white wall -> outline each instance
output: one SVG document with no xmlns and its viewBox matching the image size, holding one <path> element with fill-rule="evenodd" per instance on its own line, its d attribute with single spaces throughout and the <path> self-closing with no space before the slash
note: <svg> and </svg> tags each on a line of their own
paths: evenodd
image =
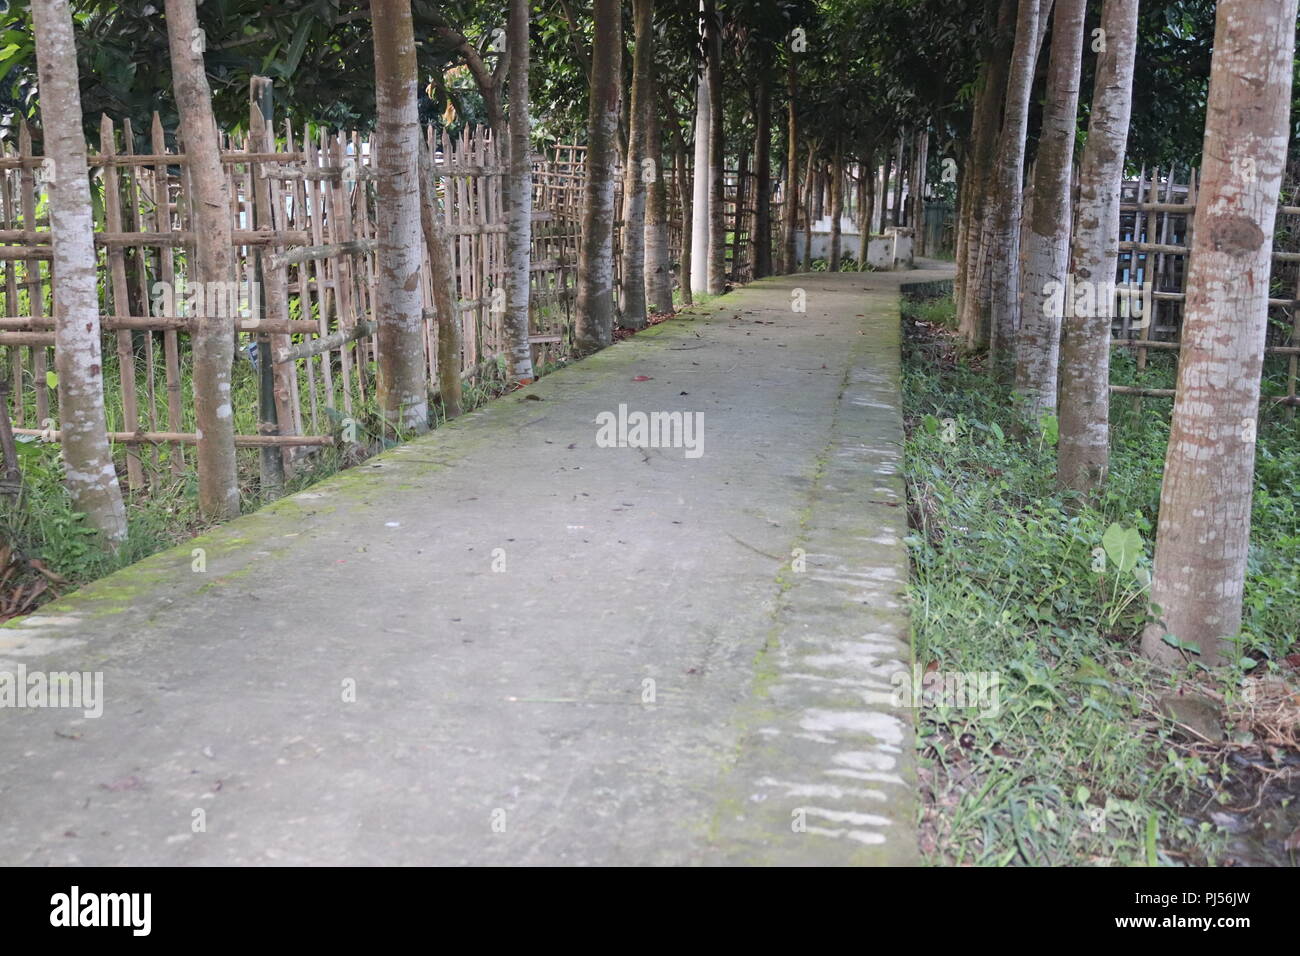
<svg viewBox="0 0 1300 956">
<path fill-rule="evenodd" d="M 887 271 L 913 268 L 913 241 L 910 229 L 888 227 L 883 235 L 869 237 L 867 252 L 867 262 L 874 269 Z M 814 223 L 812 233 L 811 259 L 829 259 L 831 243 L 831 223 L 828 217 Z M 855 261 L 860 258 L 861 239 L 856 224 L 844 217 L 841 221 L 841 255 L 854 257 Z M 805 235 L 802 229 L 795 234 L 797 259 L 802 260 L 805 246 Z"/>
</svg>

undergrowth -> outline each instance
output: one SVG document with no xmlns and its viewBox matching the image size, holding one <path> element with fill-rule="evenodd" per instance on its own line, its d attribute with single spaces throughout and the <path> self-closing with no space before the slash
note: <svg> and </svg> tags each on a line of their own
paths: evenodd
<svg viewBox="0 0 1300 956">
<path fill-rule="evenodd" d="M 1103 498 L 1092 506 L 1054 488 L 1056 420 L 1028 423 L 973 357 L 960 355 L 951 332 L 952 300 L 905 303 L 904 397 L 915 657 L 919 673 L 996 675 L 997 707 L 957 708 L 952 697 L 929 695 L 918 714 L 923 792 L 922 848 L 931 862 L 958 864 L 1160 864 L 1232 862 L 1240 850 L 1229 838 L 1235 813 L 1253 794 L 1281 801 L 1294 825 L 1293 776 L 1267 768 L 1288 763 L 1295 735 L 1258 719 L 1261 694 L 1295 708 L 1296 635 L 1300 633 L 1300 511 L 1292 477 L 1300 472 L 1300 428 L 1282 409 L 1267 410 L 1259 433 L 1257 486 L 1245 618 L 1236 664 L 1211 673 L 1194 664 L 1176 673 L 1149 665 L 1138 654 L 1138 639 L 1149 614 L 1146 595 L 1171 401 L 1118 395 L 1112 405 L 1112 474 Z M 1172 388 L 1173 366 L 1168 354 L 1157 354 L 1139 375 L 1131 355 L 1116 355 L 1114 381 Z M 1260 833 L 1261 852 L 1286 860 L 1288 832 Z M 1187 700 L 1209 702 L 1209 726 L 1188 717 Z"/>
<path fill-rule="evenodd" d="M 0 496 L 0 620 L 29 612 L 50 599 L 197 535 L 211 525 L 198 514 L 194 448 L 186 448 L 176 474 L 170 446 L 135 446 L 145 477 L 144 488 L 124 489 L 129 538 L 114 554 L 102 548 L 96 532 L 74 508 L 63 482 L 63 465 L 59 445 L 33 436 L 18 436 L 17 443 L 23 479 L 21 494 L 15 498 Z M 342 413 L 325 407 L 321 393 L 317 429 L 335 436 L 335 444 L 310 450 L 295 458 L 283 492 L 290 495 L 357 463 L 395 443 L 386 433 L 372 395 L 366 402 L 355 402 L 348 421 Z M 255 365 L 238 354 L 231 374 L 236 435 L 257 433 L 258 384 Z M 242 448 L 236 450 L 242 512 L 254 511 L 271 500 L 260 491 L 259 450 Z M 508 390 L 503 358 L 463 387 L 462 402 L 466 413 Z M 124 428 L 116 353 L 105 350 L 106 413 L 111 431 Z M 125 477 L 127 446 L 112 446 L 119 477 Z M 187 356 L 181 367 L 183 392 L 191 390 L 191 370 Z M 182 431 L 194 431 L 192 404 L 185 403 Z M 435 401 L 431 407 L 431 428 L 444 423 L 441 406 Z M 564 363 L 546 363 L 536 370 L 540 377 Z M 305 396 L 311 382 L 302 374 L 298 383 Z M 28 408 L 28 420 L 35 420 L 35 406 Z M 367 371 L 371 384 L 375 378 L 373 364 Z M 351 425 L 345 440 L 345 424 Z"/>
</svg>

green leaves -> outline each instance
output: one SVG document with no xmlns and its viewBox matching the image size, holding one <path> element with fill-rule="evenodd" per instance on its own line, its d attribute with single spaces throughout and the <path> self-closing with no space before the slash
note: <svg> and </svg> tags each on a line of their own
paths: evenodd
<svg viewBox="0 0 1300 956">
<path fill-rule="evenodd" d="M 1043 439 L 1049 445 L 1056 446 L 1059 436 L 1059 421 L 1057 416 L 1049 412 L 1045 412 L 1038 418 L 1038 426 Z"/>
<path fill-rule="evenodd" d="M 1136 528 L 1126 528 L 1117 523 L 1113 523 L 1107 529 L 1102 538 L 1102 545 L 1111 564 L 1122 574 L 1133 570 L 1144 550 L 1144 542 L 1141 534 Z"/>
<path fill-rule="evenodd" d="M 1166 633 L 1162 637 L 1163 642 L 1184 652 L 1196 655 L 1201 655 L 1201 648 L 1197 645 L 1193 643 L 1179 639 L 1175 635 Z"/>
</svg>

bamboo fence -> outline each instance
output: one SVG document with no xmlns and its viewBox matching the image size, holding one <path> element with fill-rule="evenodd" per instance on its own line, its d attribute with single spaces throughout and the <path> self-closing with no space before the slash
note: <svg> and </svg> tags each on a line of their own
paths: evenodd
<svg viewBox="0 0 1300 956">
<path fill-rule="evenodd" d="M 280 446 L 289 467 L 302 449 L 334 443 L 339 420 L 361 413 L 375 389 L 376 192 L 369 139 L 353 131 L 308 133 L 286 121 L 275 135 L 222 136 L 234 232 L 235 264 L 229 291 L 236 310 L 237 363 L 273 362 L 276 428 L 260 427 L 266 415 L 236 414 L 236 420 L 260 424 L 236 436 L 237 447 Z M 136 489 L 165 474 L 185 472 L 185 447 L 198 442 L 187 385 L 194 290 L 187 285 L 193 231 L 184 148 L 172 148 L 156 114 L 147 138 L 103 118 L 98 150 L 90 152 L 111 441 L 126 445 L 124 482 Z M 24 123 L 16 142 L 0 149 L 0 358 L 11 384 L 13 433 L 58 442 L 58 384 L 52 372 L 54 284 L 50 271 L 52 248 L 42 177 L 43 162 Z M 439 205 L 451 249 L 462 334 L 462 375 L 472 378 L 503 351 L 505 228 L 502 156 L 487 130 L 472 130 L 455 137 L 429 127 L 425 134 L 434 153 Z M 580 156 L 558 150 L 554 159 L 536 158 L 531 338 L 539 362 L 559 354 L 572 323 L 583 172 Z M 436 391 L 437 326 L 426 253 L 423 275 L 426 357 L 431 390 Z"/>
<path fill-rule="evenodd" d="M 1121 193 L 1121 219 L 1117 284 L 1150 284 L 1152 313 L 1147 322 L 1136 322 L 1123 309 L 1113 324 L 1112 348 L 1135 349 L 1137 370 L 1145 369 L 1151 352 L 1178 352 L 1179 348 L 1189 260 L 1200 186 L 1196 169 L 1185 170 L 1186 182 L 1179 182 L 1175 171 L 1143 170 L 1137 180 L 1124 182 Z M 1265 400 L 1297 408 L 1297 374 L 1300 363 L 1300 206 L 1281 204 L 1275 230 L 1265 357 L 1286 357 L 1285 394 L 1267 396 Z M 1174 390 L 1112 384 L 1113 393 L 1166 398 L 1174 396 Z M 1284 190 L 1284 196 L 1296 194 L 1294 189 Z"/>
</svg>

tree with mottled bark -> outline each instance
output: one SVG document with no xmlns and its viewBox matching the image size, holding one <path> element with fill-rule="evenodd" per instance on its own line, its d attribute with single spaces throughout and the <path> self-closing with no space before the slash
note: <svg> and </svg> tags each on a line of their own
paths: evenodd
<svg viewBox="0 0 1300 956">
<path fill-rule="evenodd" d="M 925 256 L 925 195 L 929 142 L 929 134 L 928 121 L 922 121 L 915 132 L 914 140 L 913 159 L 910 178 L 911 182 L 909 196 L 910 209 L 909 214 L 909 224 L 912 228 L 914 256 Z"/>
<path fill-rule="evenodd" d="M 655 313 L 670 313 L 673 309 L 672 295 L 673 285 L 670 252 L 670 219 L 666 173 L 664 166 L 662 113 L 659 108 L 659 85 L 656 74 L 656 67 L 652 62 L 648 95 L 654 107 L 649 108 L 647 118 L 646 158 L 653 175 L 647 198 L 645 234 L 645 291 L 648 310 Z"/>
<path fill-rule="evenodd" d="M 787 274 L 797 271 L 796 250 L 796 236 L 798 229 L 799 196 L 798 181 L 798 119 L 797 112 L 798 80 L 794 51 L 787 42 L 787 93 L 786 166 L 782 191 L 783 234 L 782 239 L 782 269 Z"/>
<path fill-rule="evenodd" d="M 578 269 L 574 349 L 581 356 L 611 345 L 614 314 L 613 222 L 614 216 L 615 160 L 617 148 L 622 39 L 622 10 L 620 0 L 595 0 L 593 54 L 588 121 L 588 140 L 582 228 Z"/>
<path fill-rule="evenodd" d="M 840 270 L 842 250 L 842 221 L 844 204 L 843 189 L 844 172 L 843 165 L 843 147 L 838 141 L 833 152 L 830 170 L 830 214 L 831 224 L 830 257 L 827 271 L 836 272 Z"/>
<path fill-rule="evenodd" d="M 755 168 L 754 197 L 753 276 L 756 280 L 772 274 L 771 181 L 771 77 L 772 67 L 770 55 L 765 45 L 760 45 L 760 61 L 756 79 L 754 164 Z"/>
<path fill-rule="evenodd" d="M 1016 389 L 1024 397 L 1026 415 L 1033 421 L 1056 408 L 1058 361 L 1071 229 L 1073 154 L 1076 136 L 1086 0 L 1056 0 L 1045 104 L 1033 181 L 1033 205 L 1024 253 L 1021 326 L 1016 341 Z"/>
<path fill-rule="evenodd" d="M 704 294 L 708 292 L 709 234 L 710 227 L 709 208 L 710 185 L 709 164 L 712 119 L 709 86 L 709 71 L 701 66 L 696 85 L 696 112 L 693 131 L 693 188 L 691 230 L 691 257 L 689 274 L 689 287 L 696 293 Z M 703 21 L 701 21 L 701 36 L 703 37 Z"/>
<path fill-rule="evenodd" d="M 687 162 L 688 148 L 678 120 L 674 117 L 670 125 L 673 142 L 674 162 L 680 207 L 681 247 L 679 270 L 679 285 L 682 304 L 693 304 L 691 275 L 693 270 L 693 231 L 694 213 L 693 202 L 694 184 Z"/>
<path fill-rule="evenodd" d="M 972 118 L 971 145 L 962 175 L 964 190 L 959 216 L 954 289 L 960 336 L 966 348 L 976 350 L 987 347 L 989 340 L 989 271 L 980 267 L 985 230 L 992 217 L 990 188 L 1012 51 L 1017 0 L 999 0 L 997 20 L 982 67 Z M 885 218 L 882 199 L 882 229 Z"/>
<path fill-rule="evenodd" d="M 378 346 L 377 397 L 383 419 L 391 426 L 413 434 L 428 430 L 428 401 L 424 369 L 423 310 L 420 282 L 422 233 L 418 165 L 420 134 L 417 107 L 416 56 L 410 0 L 372 0 L 371 11 L 374 46 L 376 121 L 374 163 L 377 175 L 377 278 L 375 300 Z"/>
<path fill-rule="evenodd" d="M 647 152 L 648 126 L 656 105 L 651 91 L 653 10 L 653 0 L 633 0 L 634 40 L 633 70 L 630 95 L 628 147 L 623 179 L 620 286 L 620 325 L 637 331 L 646 327 L 647 321 L 645 286 L 645 228 L 647 193 Z"/>
<path fill-rule="evenodd" d="M 206 289 L 233 280 L 233 225 L 226 172 L 221 162 L 219 143 L 204 64 L 205 39 L 198 23 L 195 0 L 166 0 L 166 17 L 174 92 L 180 119 L 191 188 L 194 245 L 190 281 Z M 190 338 L 196 427 L 199 510 L 210 521 L 238 516 L 240 509 L 231 400 L 231 371 L 234 353 L 235 315 L 231 308 L 213 310 L 215 296 L 204 295 Z"/>
<path fill-rule="evenodd" d="M 706 68 L 709 76 L 710 116 L 708 160 L 708 220 L 709 224 L 707 257 L 709 294 L 716 295 L 726 292 L 726 236 L 727 230 L 725 192 L 725 122 L 722 59 L 722 21 L 714 0 L 705 0 L 706 44 Z"/>
<path fill-rule="evenodd" d="M 508 377 L 521 385 L 532 383 L 534 376 L 530 339 L 530 277 L 531 273 L 532 165 L 531 120 L 529 90 L 529 46 L 530 0 L 511 0 L 508 18 L 507 55 L 510 61 L 508 86 L 509 164 L 505 193 L 507 224 L 506 248 L 507 264 L 505 279 L 506 303 L 503 325 Z"/>
<path fill-rule="evenodd" d="M 1059 428 L 1057 480 L 1060 487 L 1091 495 L 1105 483 L 1109 465 L 1109 374 L 1111 326 L 1116 307 L 1111 289 L 1117 274 L 1120 194 L 1129 124 L 1137 32 L 1138 0 L 1105 0 L 1102 11 L 1103 49 L 1099 51 L 1087 141 L 1081 163 L 1072 250 L 1073 267 L 1071 289 L 1091 290 L 1092 295 L 1078 297 L 1085 307 L 1073 301 L 1077 296 L 1068 293 L 1063 323 L 1059 379 Z"/>
<path fill-rule="evenodd" d="M 1020 0 L 1002 127 L 992 179 L 993 214 L 987 243 L 981 250 L 981 257 L 989 272 L 990 352 L 998 378 L 1009 381 L 1014 375 L 1015 332 L 1019 324 L 1019 242 L 1021 226 L 1024 159 L 1030 97 L 1041 38 L 1040 14 L 1051 5 L 1051 0 Z"/>
<path fill-rule="evenodd" d="M 115 550 L 128 536 L 124 505 L 108 439 L 104 404 L 100 326 L 92 213 L 72 17 L 68 0 L 33 0 L 32 6 L 47 170 L 48 202 L 53 248 L 52 271 L 55 282 L 55 352 L 59 394 L 59 415 L 65 481 L 75 509 L 84 514 L 109 550 Z"/>
<path fill-rule="evenodd" d="M 422 140 L 420 150 L 421 225 L 431 268 L 431 286 L 437 332 L 436 366 L 438 390 L 444 416 L 449 420 L 460 416 L 463 411 L 461 376 L 462 365 L 460 320 L 457 308 L 456 282 L 452 258 L 437 198 L 437 181 L 430 148 Z"/>
<path fill-rule="evenodd" d="M 1187 281 L 1177 387 L 1160 502 L 1152 591 L 1159 618 L 1144 632 L 1142 650 L 1146 657 L 1176 663 L 1185 649 L 1196 648 L 1201 661 L 1211 666 L 1225 660 L 1240 630 L 1251 521 L 1256 435 L 1276 212 L 1287 155 L 1294 62 L 1297 0 L 1220 0 L 1217 10 L 1203 156 L 1204 165 Z"/>
</svg>

